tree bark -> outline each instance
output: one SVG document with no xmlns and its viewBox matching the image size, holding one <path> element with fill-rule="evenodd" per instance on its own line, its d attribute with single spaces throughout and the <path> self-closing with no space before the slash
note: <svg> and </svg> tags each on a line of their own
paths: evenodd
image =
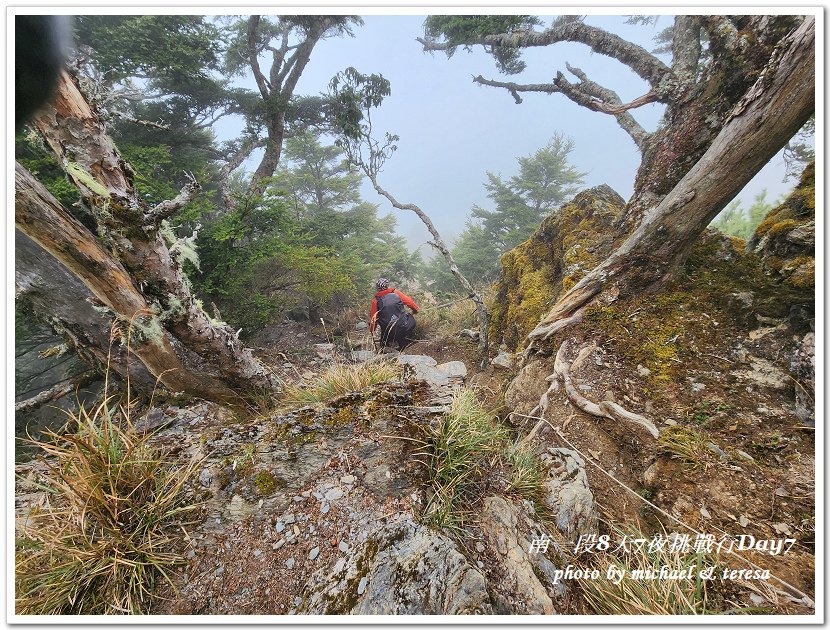
<svg viewBox="0 0 830 630">
<path fill-rule="evenodd" d="M 149 370 L 170 388 L 220 402 L 241 404 L 253 390 L 276 390 L 276 381 L 227 326 L 215 326 L 191 292 L 180 263 L 158 229 L 159 214 L 145 204 L 132 186 L 133 171 L 118 153 L 99 118 L 68 74 L 61 74 L 54 102 L 35 119 L 35 124 L 62 163 L 96 217 L 100 236 L 112 254 L 101 247 L 95 235 L 73 220 L 21 166 L 16 169 L 16 183 L 19 187 L 16 220 L 18 227 L 43 246 L 84 282 L 91 291 L 119 316 L 126 319 L 137 318 L 137 327 L 143 331 L 143 342 L 133 349 Z"/>
<path fill-rule="evenodd" d="M 815 111 L 815 20 L 811 17 L 779 44 L 760 76 L 734 108 L 719 133 L 706 152 L 612 255 L 565 294 L 529 336 L 530 340 L 549 337 L 556 322 L 580 309 L 601 292 L 614 288 L 622 295 L 658 289 L 687 257 L 695 241 L 712 220 L 789 140 Z"/>
<path fill-rule="evenodd" d="M 25 299 L 40 320 L 47 321 L 58 333 L 63 334 L 80 357 L 101 373 L 107 366 L 123 380 L 129 379 L 138 389 L 151 389 L 156 380 L 137 357 L 130 357 L 123 346 L 117 342 L 111 344 L 111 329 L 114 321 L 91 303 L 94 297 L 90 290 L 52 256 L 19 230 L 15 230 L 15 271 L 16 299 Z"/>
</svg>

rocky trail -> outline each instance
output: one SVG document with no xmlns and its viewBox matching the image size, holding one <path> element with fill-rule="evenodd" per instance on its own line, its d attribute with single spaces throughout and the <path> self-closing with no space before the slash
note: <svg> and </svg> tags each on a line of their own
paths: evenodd
<svg viewBox="0 0 830 630">
<path fill-rule="evenodd" d="M 573 552 L 580 535 L 614 532 L 628 522 L 646 530 L 686 523 L 705 531 L 727 532 L 731 523 L 759 537 L 781 537 L 798 527 L 797 512 L 809 508 L 801 499 L 813 469 L 794 469 L 778 478 L 771 497 L 778 501 L 775 513 L 752 512 L 751 496 L 770 480 L 766 465 L 714 437 L 706 445 L 712 465 L 688 475 L 680 460 L 652 455 L 655 439 L 642 427 L 600 421 L 574 407 L 564 391 L 545 391 L 544 365 L 533 360 L 515 374 L 507 368 L 516 360 L 504 351 L 505 366 L 484 370 L 456 359 L 439 364 L 432 356 L 353 350 L 359 342 L 315 344 L 310 336 L 305 351 L 282 364 L 285 373 L 311 383 L 317 373 L 335 362 L 393 361 L 403 368 L 400 377 L 318 404 L 246 419 L 216 404 L 156 407 L 143 414 L 135 428 L 153 432 L 153 444 L 185 461 L 196 458 L 201 461 L 191 492 L 204 502 L 199 520 L 188 528 L 184 563 L 170 575 L 175 589 L 166 588 L 151 613 L 180 615 L 387 614 L 571 614 L 588 612 L 580 584 L 560 577 L 566 566 L 589 568 L 596 559 Z M 529 446 L 541 464 L 544 511 L 514 491 L 499 471 L 488 474 L 461 530 L 437 529 L 424 522 L 423 513 L 432 491 L 423 461 L 424 439 L 421 428 L 437 422 L 449 410 L 455 393 L 465 386 L 489 391 L 506 385 L 505 400 L 512 431 Z M 613 358 L 595 347 L 570 364 L 572 379 L 584 394 L 613 387 Z M 731 582 L 720 597 L 796 612 L 810 609 L 778 586 Z M 786 558 L 754 553 L 747 557 L 807 591 L 811 586 L 800 579 L 813 561 L 805 548 Z M 43 499 L 25 487 L 40 463 L 20 464 L 17 502 L 19 519 Z M 463 356 L 467 342 L 446 340 L 428 347 Z M 615 382 L 623 403 L 637 405 L 634 390 Z M 541 394 L 548 396 L 544 415 L 554 422 L 537 422 Z M 661 517 L 653 500 L 676 520 Z M 660 426 L 661 431 L 677 423 L 669 418 Z"/>
</svg>

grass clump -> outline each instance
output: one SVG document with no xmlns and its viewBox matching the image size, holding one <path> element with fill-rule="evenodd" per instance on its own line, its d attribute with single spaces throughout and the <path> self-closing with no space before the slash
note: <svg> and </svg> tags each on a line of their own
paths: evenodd
<svg viewBox="0 0 830 630">
<path fill-rule="evenodd" d="M 707 445 L 706 436 L 700 431 L 680 425 L 668 427 L 662 430 L 657 442 L 658 451 L 669 454 L 672 458 L 680 460 L 690 464 L 693 469 L 697 469 L 705 467 L 709 458 L 710 451 Z"/>
<path fill-rule="evenodd" d="M 713 613 L 708 581 L 700 577 L 700 571 L 717 564 L 717 558 L 714 554 L 692 549 L 683 550 L 682 545 L 672 545 L 672 535 L 651 537 L 640 532 L 627 533 L 628 548 L 592 554 L 592 561 L 600 571 L 601 576 L 594 580 L 584 580 L 580 582 L 585 602 L 593 613 L 611 615 L 696 615 Z M 625 574 L 618 584 L 606 578 L 607 567 L 613 564 Z M 657 577 L 661 569 L 669 575 L 686 576 L 675 579 Z M 617 536 L 621 541 L 625 535 L 620 531 Z"/>
<path fill-rule="evenodd" d="M 340 396 L 363 389 L 370 386 L 396 378 L 400 373 L 400 366 L 389 361 L 370 361 L 357 364 L 336 363 L 330 366 L 318 379 L 315 383 L 307 387 L 290 386 L 284 391 L 281 401 L 288 406 L 303 406 L 324 403 Z"/>
<path fill-rule="evenodd" d="M 423 428 L 424 434 L 423 447 L 419 454 L 425 458 L 431 492 L 423 515 L 425 522 L 433 526 L 460 529 L 465 516 L 462 505 L 469 505 L 473 502 L 476 483 L 487 469 L 493 465 L 502 454 L 508 439 L 508 431 L 493 414 L 484 409 L 473 391 L 459 388 L 455 393 L 449 410 L 435 423 Z"/>
<path fill-rule="evenodd" d="M 530 447 L 521 443 L 517 448 L 509 450 L 507 460 L 511 468 L 511 473 L 508 485 L 508 492 L 514 492 L 529 500 L 533 503 L 537 515 L 544 517 L 548 513 L 544 500 L 545 492 L 544 487 L 545 471 L 540 460 Z"/>
<path fill-rule="evenodd" d="M 70 421 L 74 434 L 45 433 L 45 441 L 32 442 L 45 452 L 48 471 L 37 485 L 50 496 L 45 508 L 32 511 L 16 535 L 16 610 L 18 614 L 140 614 L 146 612 L 159 577 L 171 584 L 167 571 L 183 560 L 179 552 L 183 528 L 200 505 L 189 503 L 183 488 L 199 462 L 178 465 L 148 444 L 148 437 L 132 429 L 129 402 L 113 412 L 106 399 L 90 412 L 82 407 Z"/>
</svg>

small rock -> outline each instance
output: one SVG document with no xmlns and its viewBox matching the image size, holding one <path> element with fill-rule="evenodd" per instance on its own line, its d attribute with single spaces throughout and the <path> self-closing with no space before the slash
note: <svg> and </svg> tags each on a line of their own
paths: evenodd
<svg viewBox="0 0 830 630">
<path fill-rule="evenodd" d="M 334 574 L 335 573 L 339 573 L 344 567 L 346 563 L 346 562 L 345 558 L 340 558 L 336 563 L 333 569 Z"/>
<path fill-rule="evenodd" d="M 330 502 L 337 500 L 343 497 L 345 493 L 342 489 L 338 488 L 333 488 L 328 490 L 325 495 L 325 499 Z"/>
<path fill-rule="evenodd" d="M 300 605 L 302 602 L 302 598 L 298 596 L 294 598 L 294 605 L 295 607 Z"/>
<path fill-rule="evenodd" d="M 320 552 L 320 547 L 316 546 L 309 552 L 308 559 L 313 561 L 317 558 Z"/>
<path fill-rule="evenodd" d="M 462 329 L 458 334 L 459 337 L 465 337 L 470 339 L 474 341 L 478 341 L 480 337 L 480 332 L 470 329 Z"/>
<path fill-rule="evenodd" d="M 295 536 L 299 536 L 300 535 L 300 531 L 299 527 L 295 525 L 293 529 L 293 532 Z"/>
<path fill-rule="evenodd" d="M 728 454 L 719 447 L 713 442 L 707 440 L 706 445 L 709 450 L 715 453 L 719 456 L 721 460 L 726 461 L 729 459 Z"/>
<path fill-rule="evenodd" d="M 275 534 L 276 533 L 280 533 L 285 529 L 285 525 L 282 521 L 278 521 L 274 527 Z"/>
<path fill-rule="evenodd" d="M 324 514 L 328 513 L 330 506 L 328 503 L 323 503 L 320 510 L 321 513 Z"/>
<path fill-rule="evenodd" d="M 357 593 L 358 595 L 362 595 L 365 592 L 367 584 L 368 581 L 366 576 L 363 576 L 360 581 L 358 586 Z"/>
<path fill-rule="evenodd" d="M 199 477 L 199 481 L 202 486 L 207 487 L 211 485 L 213 477 L 209 469 L 205 469 L 201 471 Z"/>
<path fill-rule="evenodd" d="M 477 542 L 475 545 L 475 550 L 479 553 L 483 552 L 485 550 L 485 546 L 480 542 Z"/>
<path fill-rule="evenodd" d="M 742 515 L 739 518 L 739 523 L 741 527 L 746 528 L 750 522 L 746 516 Z"/>
<path fill-rule="evenodd" d="M 700 511 L 701 516 L 702 516 L 707 519 L 711 519 L 711 515 L 705 507 L 701 507 L 699 511 Z"/>
<path fill-rule="evenodd" d="M 640 364 L 638 364 L 637 367 L 637 373 L 642 377 L 646 377 L 650 375 L 651 374 L 651 370 Z"/>
<path fill-rule="evenodd" d="M 292 514 L 286 514 L 283 516 L 283 520 L 285 524 L 291 524 L 295 523 L 296 519 L 294 515 Z"/>
<path fill-rule="evenodd" d="M 784 523 L 780 522 L 778 523 L 772 523 L 772 527 L 778 534 L 782 534 L 791 535 L 791 531 L 788 525 Z"/>
<path fill-rule="evenodd" d="M 675 420 L 671 419 L 668 419 L 664 421 L 664 425 L 665 424 L 669 426 L 675 426 L 678 424 Z"/>
<path fill-rule="evenodd" d="M 341 483 L 348 484 L 352 484 L 356 481 L 356 477 L 352 475 L 346 475 L 340 478 Z"/>
<path fill-rule="evenodd" d="M 436 368 L 447 374 L 451 378 L 467 378 L 467 367 L 464 363 L 464 361 L 448 361 L 447 363 L 443 363 Z"/>
<path fill-rule="evenodd" d="M 262 555 L 262 551 L 258 549 L 253 552 L 254 557 L 259 557 Z"/>
<path fill-rule="evenodd" d="M 743 450 L 736 450 L 736 453 L 741 457 L 749 461 L 754 461 L 754 458 Z"/>
<path fill-rule="evenodd" d="M 483 569 L 484 567 L 484 563 L 480 560 L 476 562 L 476 564 L 479 569 Z"/>
<path fill-rule="evenodd" d="M 218 576 L 224 573 L 225 569 L 225 567 L 224 566 L 220 566 L 214 571 L 214 575 L 217 576 Z"/>
<path fill-rule="evenodd" d="M 316 375 L 312 372 L 310 371 L 306 371 L 302 373 L 301 377 L 305 380 L 311 380 L 315 379 Z"/>
<path fill-rule="evenodd" d="M 294 567 L 295 563 L 295 560 L 292 556 L 285 561 L 285 567 L 290 570 Z"/>
<path fill-rule="evenodd" d="M 348 552 L 349 548 L 349 546 L 346 542 L 342 541 L 338 544 L 338 549 L 342 552 Z"/>
<path fill-rule="evenodd" d="M 284 545 L 286 541 L 284 537 L 278 541 L 278 542 L 273 545 L 272 544 L 272 549 L 274 550 L 278 550 Z"/>
<path fill-rule="evenodd" d="M 304 497 L 300 496 L 294 496 L 293 498 L 294 502 L 295 502 L 299 503 L 304 501 L 305 500 Z"/>
<path fill-rule="evenodd" d="M 195 550 L 191 549 L 186 554 L 187 559 L 192 559 L 194 558 L 196 554 Z"/>
<path fill-rule="evenodd" d="M 322 359 L 331 359 L 334 357 L 335 345 L 332 343 L 325 343 L 321 344 L 315 344 L 314 346 L 315 352 L 318 357 Z"/>
<path fill-rule="evenodd" d="M 492 359 L 491 364 L 496 367 L 503 369 L 511 369 L 514 364 L 514 360 L 513 355 L 505 351 L 501 351 L 496 357 Z"/>
<path fill-rule="evenodd" d="M 355 324 L 354 329 L 357 331 L 364 331 L 368 329 L 369 327 L 368 323 L 364 321 L 359 321 Z"/>
</svg>

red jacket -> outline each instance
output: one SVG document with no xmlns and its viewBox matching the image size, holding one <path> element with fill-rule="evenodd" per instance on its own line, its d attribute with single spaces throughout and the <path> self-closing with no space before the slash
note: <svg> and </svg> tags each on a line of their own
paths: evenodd
<svg viewBox="0 0 830 630">
<path fill-rule="evenodd" d="M 371 305 L 370 312 L 370 332 L 374 332 L 377 316 L 377 298 L 382 297 L 390 293 L 395 292 L 401 299 L 404 304 L 412 309 L 416 313 L 418 312 L 419 308 L 415 302 L 407 295 L 400 291 L 393 288 L 389 288 L 382 291 L 376 292 Z"/>
</svg>

